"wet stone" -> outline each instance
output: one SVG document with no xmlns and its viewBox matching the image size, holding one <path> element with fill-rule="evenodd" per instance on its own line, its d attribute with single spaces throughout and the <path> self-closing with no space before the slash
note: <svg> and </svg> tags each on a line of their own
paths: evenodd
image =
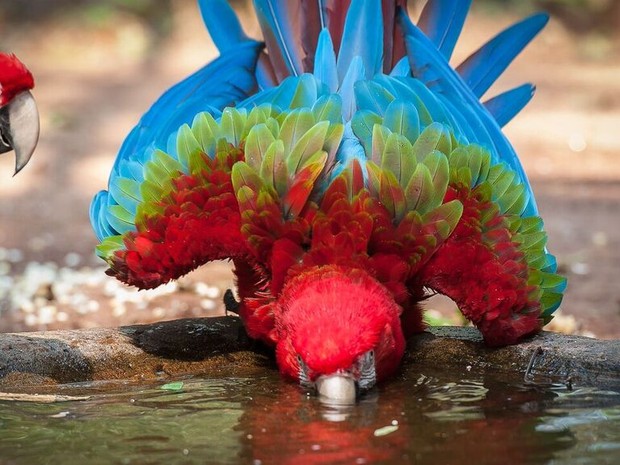
<svg viewBox="0 0 620 465">
<path fill-rule="evenodd" d="M 25 387 L 103 380 L 143 380 L 198 375 L 237 376 L 276 370 L 272 354 L 262 346 L 248 339 L 238 317 L 183 319 L 147 325 L 126 326 L 115 329 L 93 329 L 4 334 L 0 335 L 0 389 L 15 391 Z M 518 375 L 527 383 L 548 385 L 587 386 L 620 390 L 620 341 L 608 341 L 544 332 L 518 345 L 495 349 L 486 347 L 474 328 L 438 327 L 411 338 L 403 362 L 404 368 L 431 366 L 493 370 Z"/>
</svg>

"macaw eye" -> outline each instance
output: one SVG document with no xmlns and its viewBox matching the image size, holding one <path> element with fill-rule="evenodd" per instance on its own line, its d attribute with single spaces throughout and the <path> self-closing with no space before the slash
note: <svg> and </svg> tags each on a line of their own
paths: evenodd
<svg viewBox="0 0 620 465">
<path fill-rule="evenodd" d="M 375 351 L 371 349 L 360 357 L 358 361 L 359 365 L 359 385 L 360 389 L 369 389 L 375 385 L 376 383 L 375 356 Z"/>
<path fill-rule="evenodd" d="M 313 385 L 310 379 L 307 366 L 300 355 L 298 353 L 296 357 L 299 366 L 298 377 L 300 385 L 307 387 L 312 387 Z"/>
</svg>

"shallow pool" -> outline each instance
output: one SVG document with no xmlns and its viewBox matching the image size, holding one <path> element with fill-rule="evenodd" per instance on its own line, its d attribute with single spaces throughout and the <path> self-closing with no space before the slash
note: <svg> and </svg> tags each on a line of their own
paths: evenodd
<svg viewBox="0 0 620 465">
<path fill-rule="evenodd" d="M 367 394 L 355 407 L 326 406 L 293 385 L 282 382 L 276 372 L 267 371 L 264 376 L 249 378 L 183 380 L 182 386 L 145 386 L 110 384 L 75 385 L 61 388 L 62 394 L 91 396 L 84 400 L 46 404 L 27 402 L 0 401 L 0 464 L 24 465 L 53 464 L 75 465 L 106 464 L 332 464 L 435 464 L 439 465 L 530 464 L 620 464 L 620 394 L 616 392 L 555 386 L 525 385 L 521 380 L 496 374 L 463 370 L 442 372 L 429 368 L 412 366 L 397 379 Z"/>
</svg>

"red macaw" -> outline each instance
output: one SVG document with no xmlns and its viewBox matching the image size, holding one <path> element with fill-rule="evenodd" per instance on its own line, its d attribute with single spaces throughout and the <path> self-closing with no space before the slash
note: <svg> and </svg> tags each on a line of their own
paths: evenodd
<svg viewBox="0 0 620 465">
<path fill-rule="evenodd" d="M 240 299 L 239 313 L 249 335 L 274 347 L 281 374 L 332 398 L 348 400 L 397 372 L 407 336 L 423 330 L 422 304 L 431 291 L 451 296 L 466 317 L 478 327 L 489 346 L 512 344 L 540 330 L 561 301 L 565 280 L 556 274 L 555 258 L 545 250 L 546 239 L 527 177 L 514 151 L 500 129 L 529 101 L 534 89 L 529 83 L 482 103 L 479 99 L 547 21 L 546 15 L 535 15 L 500 33 L 454 70 L 448 63 L 469 8 L 470 1 L 429 0 L 416 26 L 407 15 L 406 0 L 297 1 L 254 0 L 266 44 L 248 38 L 225 0 L 201 0 L 203 18 L 222 56 L 162 95 L 124 142 L 111 174 L 108 191 L 99 192 L 91 207 L 91 221 L 100 240 L 97 253 L 109 264 L 109 274 L 140 288 L 153 288 L 216 258 L 233 260 Z"/>
</svg>

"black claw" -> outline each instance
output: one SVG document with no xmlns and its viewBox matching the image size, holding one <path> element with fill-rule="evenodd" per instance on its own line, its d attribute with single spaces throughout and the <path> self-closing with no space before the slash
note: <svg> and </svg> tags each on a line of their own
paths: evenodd
<svg viewBox="0 0 620 465">
<path fill-rule="evenodd" d="M 539 345 L 534 351 L 531 357 L 525 372 L 524 379 L 524 384 L 535 384 L 533 377 L 533 369 L 536 359 L 540 356 L 544 354 L 544 350 Z"/>
<path fill-rule="evenodd" d="M 235 298 L 233 293 L 231 289 L 227 289 L 224 294 L 223 301 L 225 306 L 226 314 L 229 312 L 239 316 L 239 310 L 240 304 Z"/>
</svg>

